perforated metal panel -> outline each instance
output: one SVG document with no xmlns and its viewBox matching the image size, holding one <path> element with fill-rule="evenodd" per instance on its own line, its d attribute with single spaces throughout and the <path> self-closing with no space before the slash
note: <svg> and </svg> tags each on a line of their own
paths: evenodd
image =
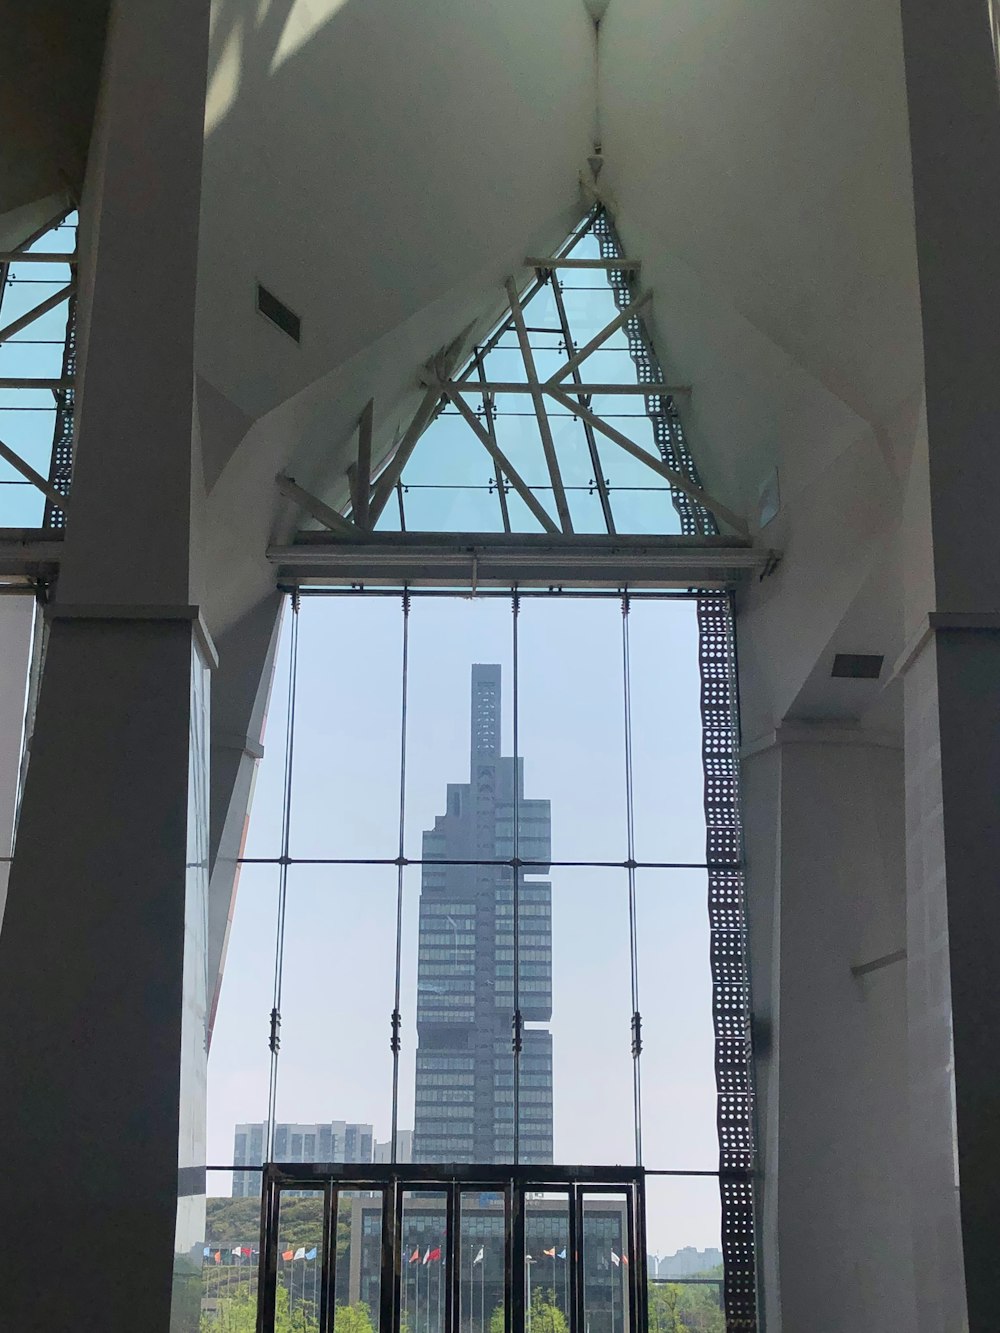
<svg viewBox="0 0 1000 1333">
<path fill-rule="evenodd" d="M 717 1092 L 726 1323 L 731 1333 L 757 1329 L 754 1199 L 753 1184 L 754 1155 L 752 1055 L 738 764 L 738 720 L 735 641 L 732 608 L 728 597 L 699 599 L 698 612 L 710 930 Z M 645 399 L 662 461 L 701 487 L 698 471 L 686 443 L 674 397 L 654 395 Z M 625 331 L 640 383 L 664 382 L 666 377 L 638 314 L 626 323 Z M 675 489 L 671 494 L 685 535 L 718 535 L 715 516 Z M 592 225 L 605 260 L 624 255 L 608 215 L 599 210 Z M 635 298 L 626 270 L 610 270 L 609 279 L 620 311 Z"/>
<path fill-rule="evenodd" d="M 56 391 L 56 410 L 49 478 L 50 484 L 63 496 L 69 495 L 72 476 L 75 391 L 73 386 Z M 66 335 L 61 379 L 73 380 L 76 368 L 76 298 L 73 294 L 68 303 Z M 47 498 L 44 509 L 43 526 L 47 528 L 64 529 L 66 521 L 66 512 Z"/>
</svg>

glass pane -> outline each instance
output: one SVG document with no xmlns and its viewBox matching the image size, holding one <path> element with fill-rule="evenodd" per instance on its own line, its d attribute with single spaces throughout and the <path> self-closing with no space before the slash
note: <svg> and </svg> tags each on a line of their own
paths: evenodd
<svg viewBox="0 0 1000 1333">
<path fill-rule="evenodd" d="M 704 782 L 701 752 L 702 738 L 697 610 L 695 601 L 634 601 L 630 604 L 629 629 L 632 724 L 632 756 L 636 859 L 641 861 L 705 863 Z"/>
<path fill-rule="evenodd" d="M 636 872 L 640 1011 L 643 1019 L 642 1039 L 643 1162 L 650 1168 L 714 1170 L 717 1165 L 719 1151 L 716 1118 L 715 1040 L 712 1013 L 712 990 L 706 872 L 640 870 Z"/>
<path fill-rule="evenodd" d="M 627 879 L 624 869 L 573 868 L 552 870 L 552 952 L 553 994 L 552 1043 L 554 1119 L 554 1159 L 558 1162 L 608 1164 L 635 1161 Z M 524 1100 L 535 1083 L 523 1066 L 521 1095 Z M 531 953 L 525 937 L 523 957 Z"/>
<path fill-rule="evenodd" d="M 628 1204 L 627 1195 L 607 1194 L 587 1194 L 583 1196 L 583 1256 L 584 1290 L 583 1327 L 591 1333 L 629 1333 L 631 1326 L 629 1307 L 629 1280 L 635 1257 L 629 1255 L 628 1234 Z"/>
<path fill-rule="evenodd" d="M 505 1214 L 503 1193 L 465 1191 L 460 1195 L 460 1237 L 458 1251 L 461 1268 L 459 1327 L 462 1333 L 503 1333 L 505 1305 L 504 1262 Z"/>
<path fill-rule="evenodd" d="M 502 513 L 495 481 L 495 470 L 491 457 L 481 448 L 475 486 L 444 485 L 426 486 L 408 486 L 403 490 L 407 532 L 477 532 L 490 533 L 503 531 Z"/>
<path fill-rule="evenodd" d="M 268 1041 L 273 993 L 274 962 L 279 876 L 278 867 L 244 865 L 239 875 L 225 956 L 225 968 L 216 997 L 209 1052 L 207 1098 L 208 1160 L 216 1164 L 259 1165 L 264 1161 L 270 1061 Z M 256 1207 L 260 1192 L 260 1173 L 235 1171 L 233 1182 L 233 1195 L 252 1198 Z"/>
<path fill-rule="evenodd" d="M 365 598 L 304 598 L 300 612 L 297 711 L 292 791 L 291 848 L 293 856 L 394 858 L 398 853 L 402 624 L 401 602 L 393 597 Z"/>
<path fill-rule="evenodd" d="M 281 1033 L 275 1139 L 275 1161 L 372 1161 L 375 1139 L 390 1139 L 392 1062 L 388 1039 L 394 995 L 397 894 L 397 873 L 394 867 L 297 866 L 289 870 L 285 931 Z"/>
<path fill-rule="evenodd" d="M 570 1325 L 569 1251 L 570 1245 L 568 1196 L 567 1192 L 541 1192 L 529 1191 L 525 1201 L 526 1289 L 526 1307 L 530 1312 L 532 1328 L 549 1333 L 568 1333 Z"/>
<path fill-rule="evenodd" d="M 380 1192 L 345 1192 L 339 1195 L 335 1300 L 335 1333 L 376 1333 L 380 1325 L 381 1258 L 383 1200 Z"/>
<path fill-rule="evenodd" d="M 282 608 L 278 647 L 265 718 L 260 737 L 250 737 L 262 741 L 263 755 L 256 767 L 244 853 L 247 858 L 280 856 L 282 849 L 282 813 L 284 798 L 285 751 L 286 747 L 292 615 L 287 599 Z M 305 730 L 312 724 L 308 718 Z"/>
<path fill-rule="evenodd" d="M 523 599 L 519 619 L 519 743 L 524 766 L 526 793 L 551 802 L 553 860 L 623 861 L 627 857 L 621 608 L 617 600 Z"/>
<path fill-rule="evenodd" d="M 407 1333 L 443 1333 L 445 1326 L 446 1293 L 448 1280 L 447 1265 L 447 1232 L 446 1199 L 444 1194 L 427 1191 L 408 1191 L 403 1194 L 401 1274 L 401 1322 Z"/>
<path fill-rule="evenodd" d="M 201 1316 L 208 1325 L 223 1330 L 228 1327 L 253 1329 L 255 1319 L 259 1254 L 260 1214 L 259 1197 L 230 1197 L 231 1174 L 211 1171 L 207 1173 L 207 1201 L 202 1264 Z"/>
<path fill-rule="evenodd" d="M 279 1208 L 278 1277 L 275 1331 L 288 1327 L 308 1333 L 318 1333 L 322 1263 L 324 1191 L 308 1190 L 282 1190 Z"/>
<path fill-rule="evenodd" d="M 722 1306 L 721 1212 L 718 1179 L 703 1177 L 646 1177 L 646 1222 L 649 1286 L 649 1328 L 652 1333 L 671 1333 L 678 1327 L 704 1330 L 708 1333 L 725 1333 L 726 1327 Z M 683 1281 L 698 1277 L 700 1282 Z"/>
</svg>

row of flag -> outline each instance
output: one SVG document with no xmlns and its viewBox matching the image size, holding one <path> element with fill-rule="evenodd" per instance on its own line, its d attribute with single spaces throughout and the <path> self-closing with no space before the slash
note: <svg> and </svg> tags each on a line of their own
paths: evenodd
<svg viewBox="0 0 1000 1333">
<path fill-rule="evenodd" d="M 212 1258 L 217 1265 L 223 1263 L 225 1257 L 239 1259 L 258 1257 L 259 1251 L 255 1248 L 237 1245 L 228 1250 L 221 1249 L 213 1251 L 209 1246 L 204 1247 L 203 1254 L 205 1259 Z M 442 1250 L 440 1246 L 430 1247 L 423 1253 L 418 1245 L 409 1257 L 408 1262 L 424 1265 L 442 1260 Z M 311 1261 L 317 1259 L 318 1247 L 313 1247 L 307 1251 L 303 1245 L 295 1249 L 289 1249 L 281 1252 L 281 1259 L 289 1263 L 299 1260 Z M 558 1250 L 554 1247 L 542 1251 L 544 1256 L 565 1261 L 567 1255 L 566 1248 Z M 616 1253 L 612 1247 L 610 1254 L 611 1261 L 616 1268 L 623 1264 L 628 1267 L 628 1256 Z M 473 1265 L 484 1262 L 484 1246 L 481 1245 L 473 1261 Z M 530 1263 L 534 1260 L 529 1253 L 526 1257 Z"/>
</svg>

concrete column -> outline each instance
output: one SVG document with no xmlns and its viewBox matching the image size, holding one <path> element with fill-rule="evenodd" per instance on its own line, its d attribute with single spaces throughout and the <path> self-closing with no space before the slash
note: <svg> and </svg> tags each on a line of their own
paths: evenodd
<svg viewBox="0 0 1000 1333">
<path fill-rule="evenodd" d="M 995 891 L 1000 842 L 996 805 L 1000 760 L 1000 533 L 995 512 L 1000 483 L 1000 249 L 996 242 L 996 219 L 1000 214 L 1000 96 L 989 6 L 981 0 L 960 0 L 942 7 L 931 0 L 902 0 L 902 14 L 911 140 L 927 410 L 927 541 L 930 569 L 921 606 L 912 591 L 908 600 L 909 647 L 901 663 L 906 711 L 910 1063 L 912 1080 L 914 1228 L 919 1333 L 993 1330 L 997 1324 L 997 1255 L 1000 1251 L 1000 1140 L 996 1125 L 1000 1098 L 998 950 L 1000 899 Z"/>
<path fill-rule="evenodd" d="M 27 687 L 35 608 L 33 597 L 10 596 L 0 599 L 0 858 L 0 911 L 0 927 L 3 920 L 9 872 L 9 860 L 14 829 Z"/>
<path fill-rule="evenodd" d="M 842 1333 L 848 1329 L 890 1333 L 912 1326 L 913 1292 L 906 1163 L 905 967 L 900 956 L 905 934 L 903 859 L 903 762 L 898 744 L 841 723 L 787 724 L 746 749 L 743 765 L 747 823 L 748 895 L 757 1070 L 763 1304 L 767 1333 Z"/>
<path fill-rule="evenodd" d="M 0 1068 L 0 1138 L 5 1150 L 4 1198 L 19 1211 L 0 1248 L 3 1324 L 13 1329 L 194 1333 L 198 1326 L 200 1247 L 203 1238 L 208 824 L 208 669 L 214 653 L 197 606 L 197 521 L 202 489 L 193 424 L 195 287 L 208 33 L 208 0 L 153 6 L 122 0 L 113 5 L 82 219 L 86 258 L 82 279 L 84 355 L 73 490 L 60 584 L 56 593 L 0 950 Z M 42 1256 L 58 1253 L 58 1276 L 46 1281 Z"/>
<path fill-rule="evenodd" d="M 238 858 L 242 853 L 258 763 L 263 755 L 264 728 L 273 679 L 284 597 L 274 592 L 228 629 L 218 642 L 219 667 L 214 675 L 212 690 L 210 871 L 207 969 L 210 1007 L 209 1028 L 214 1024 L 239 876 Z"/>
</svg>

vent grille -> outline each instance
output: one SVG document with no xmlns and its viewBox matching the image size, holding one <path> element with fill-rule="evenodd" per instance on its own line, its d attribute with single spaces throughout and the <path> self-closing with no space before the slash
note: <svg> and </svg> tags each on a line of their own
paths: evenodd
<svg viewBox="0 0 1000 1333">
<path fill-rule="evenodd" d="M 884 660 L 884 655 L 839 653 L 835 655 L 831 676 L 837 678 L 850 678 L 875 680 L 880 676 Z"/>
<path fill-rule="evenodd" d="M 278 328 L 297 343 L 301 341 L 301 318 L 263 286 L 257 283 L 257 310 Z"/>
</svg>

